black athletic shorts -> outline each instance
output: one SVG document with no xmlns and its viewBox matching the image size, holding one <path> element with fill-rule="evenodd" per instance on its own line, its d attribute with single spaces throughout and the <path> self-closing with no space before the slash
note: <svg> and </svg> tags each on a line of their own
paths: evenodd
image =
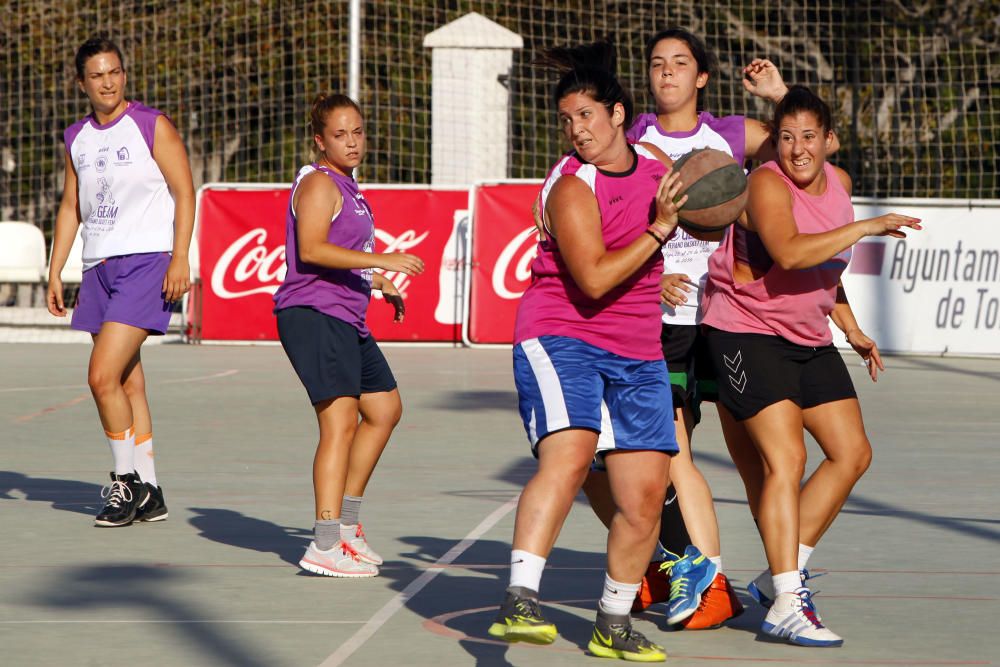
<svg viewBox="0 0 1000 667">
<path fill-rule="evenodd" d="M 292 307 L 277 311 L 277 322 L 280 341 L 297 375 L 304 386 L 313 404 L 341 396 L 358 396 L 362 394 L 391 391 L 396 388 L 397 383 L 373 336 L 364 337 L 350 324 L 307 307 Z"/>
<path fill-rule="evenodd" d="M 667 364 L 675 406 L 687 403 L 695 413 L 697 422 L 699 402 L 704 401 L 715 401 L 719 398 L 715 370 L 712 363 L 703 329 L 697 325 L 677 325 L 663 324 L 661 331 L 661 344 L 665 360 Z"/>
<path fill-rule="evenodd" d="M 735 333 L 706 328 L 711 358 L 714 363 L 718 378 L 719 397 L 723 405 L 740 421 L 750 418 L 768 406 L 786 399 L 792 401 L 804 409 L 839 400 L 857 397 L 854 386 L 840 352 L 831 344 L 823 347 L 800 346 L 776 335 Z"/>
</svg>

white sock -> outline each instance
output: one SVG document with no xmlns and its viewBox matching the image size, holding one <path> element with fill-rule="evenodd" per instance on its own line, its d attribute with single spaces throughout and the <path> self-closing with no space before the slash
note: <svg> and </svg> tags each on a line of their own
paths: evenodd
<svg viewBox="0 0 1000 667">
<path fill-rule="evenodd" d="M 785 593 L 791 593 L 802 586 L 800 575 L 798 570 L 771 575 L 775 593 L 775 596 Z"/>
<path fill-rule="evenodd" d="M 722 560 L 721 555 L 713 557 L 709 557 L 709 560 L 716 565 L 717 569 L 717 575 L 723 573 Z"/>
<path fill-rule="evenodd" d="M 154 486 L 158 486 L 155 474 L 152 432 L 148 434 L 135 436 L 135 449 L 134 458 L 135 470 L 139 476 L 141 481 L 149 483 Z"/>
<path fill-rule="evenodd" d="M 540 588 L 540 582 L 546 559 L 523 550 L 515 550 L 511 551 L 511 562 L 510 587 L 519 586 L 538 592 Z"/>
<path fill-rule="evenodd" d="M 599 608 L 608 614 L 619 615 L 628 615 L 639 589 L 641 582 L 630 584 L 614 581 L 606 572 L 604 587 Z"/>
<path fill-rule="evenodd" d="M 802 570 L 806 568 L 807 563 L 815 548 L 800 543 L 798 546 L 798 569 Z"/>
<path fill-rule="evenodd" d="M 119 476 L 134 473 L 135 471 L 135 435 L 131 426 L 122 432 L 117 432 L 105 431 L 113 457 L 114 465 L 114 473 Z"/>
</svg>

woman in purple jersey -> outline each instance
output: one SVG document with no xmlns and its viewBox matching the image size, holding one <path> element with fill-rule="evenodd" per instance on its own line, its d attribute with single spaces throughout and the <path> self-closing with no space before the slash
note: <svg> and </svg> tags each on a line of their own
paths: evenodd
<svg viewBox="0 0 1000 667">
<path fill-rule="evenodd" d="M 48 283 L 47 305 L 50 314 L 66 317 L 61 274 L 81 222 L 85 270 L 71 327 L 92 333 L 94 343 L 87 378 L 115 461 L 110 486 L 103 492 L 108 501 L 94 521 L 97 526 L 124 526 L 136 521 L 161 521 L 168 513 L 153 465 L 152 425 L 139 349 L 148 335 L 166 333 L 172 307 L 189 289 L 188 251 L 194 220 L 194 190 L 185 147 L 174 125 L 162 113 L 125 98 L 126 73 L 120 48 L 107 38 L 95 37 L 82 44 L 75 56 L 78 87 L 86 94 L 93 112 L 66 130 L 65 185 L 56 220 Z"/>
<path fill-rule="evenodd" d="M 632 629 L 629 611 L 656 540 L 656 530 L 669 470 L 670 455 L 676 452 L 672 421 L 658 406 L 670 400 L 668 380 L 658 341 L 658 297 L 662 260 L 660 248 L 677 225 L 677 210 L 687 198 L 673 202 L 681 185 L 676 175 L 669 175 L 662 152 L 631 146 L 624 135 L 632 114 L 631 98 L 615 77 L 615 48 L 607 43 L 548 50 L 545 62 L 563 73 L 554 95 L 564 136 L 574 149 L 557 163 L 544 186 L 542 203 L 546 232 L 532 266 L 532 280 L 519 305 L 515 329 L 514 372 L 521 416 L 539 468 L 521 494 L 515 522 L 509 587 L 489 634 L 506 640 L 547 644 L 555 640 L 557 628 L 543 617 L 538 597 L 543 567 L 596 453 L 604 459 L 616 507 L 608 535 L 608 568 L 589 650 L 597 656 L 650 662 L 665 660 L 663 649 Z"/>
<path fill-rule="evenodd" d="M 417 276 L 425 267 L 420 257 L 407 253 L 374 254 L 374 217 L 352 174 L 365 155 L 366 137 L 361 110 L 347 95 L 318 95 L 311 109 L 312 136 L 320 159 L 300 169 L 292 188 L 286 222 L 286 277 L 274 297 L 279 334 L 282 345 L 312 402 L 320 429 L 313 469 L 315 500 L 315 535 L 299 565 L 312 573 L 340 577 L 373 577 L 383 559 L 369 546 L 358 518 L 365 487 L 403 411 L 395 379 L 365 321 L 372 288 L 378 290 L 395 309 L 395 321 L 403 321 L 403 299 L 393 284 L 373 268 Z"/>
<path fill-rule="evenodd" d="M 830 108 L 806 87 L 794 86 L 776 107 L 773 122 L 777 159 L 764 164 L 750 175 L 746 227 L 736 225 L 710 260 L 704 319 L 711 357 L 720 380 L 719 396 L 729 413 L 743 424 L 766 467 L 757 516 L 771 572 L 750 583 L 749 590 L 770 608 L 762 626 L 763 633 L 804 646 L 839 646 L 844 640 L 822 625 L 798 561 L 802 544 L 815 545 L 835 519 L 852 488 L 870 464 L 871 451 L 853 384 L 838 350 L 833 346 L 827 318 L 846 331 L 848 343 L 866 360 L 872 381 L 883 368 L 876 344 L 860 331 L 839 279 L 850 258 L 850 248 L 863 237 L 873 235 L 905 236 L 899 228 L 920 229 L 919 219 L 895 214 L 854 222 L 850 176 L 826 162 L 833 140 Z M 804 430 L 814 437 L 826 457 L 803 485 L 806 456 Z"/>
</svg>

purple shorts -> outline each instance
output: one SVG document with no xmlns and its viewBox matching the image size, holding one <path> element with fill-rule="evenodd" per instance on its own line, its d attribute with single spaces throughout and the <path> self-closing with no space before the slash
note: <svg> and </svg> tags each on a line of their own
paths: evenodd
<svg viewBox="0 0 1000 667">
<path fill-rule="evenodd" d="M 171 313 L 171 304 L 163 299 L 163 282 L 171 257 L 170 253 L 156 252 L 110 257 L 84 273 L 71 323 L 72 328 L 98 334 L 104 322 L 116 322 L 147 330 L 153 334 L 164 334 L 167 330 Z"/>
</svg>

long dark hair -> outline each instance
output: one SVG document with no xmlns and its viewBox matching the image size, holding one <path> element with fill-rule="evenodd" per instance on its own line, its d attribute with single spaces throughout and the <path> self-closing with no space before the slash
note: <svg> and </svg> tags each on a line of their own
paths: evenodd
<svg viewBox="0 0 1000 667">
<path fill-rule="evenodd" d="M 75 67 L 78 80 L 82 81 L 84 79 L 85 65 L 90 58 L 101 53 L 114 53 L 119 57 L 123 72 L 125 69 L 125 62 L 121 51 L 117 44 L 105 36 L 101 35 L 91 37 L 80 46 L 77 51 L 75 57 Z"/>
<path fill-rule="evenodd" d="M 645 61 L 648 69 L 650 63 L 653 50 L 660 41 L 667 39 L 674 39 L 684 42 L 688 47 L 696 61 L 699 73 L 707 73 L 710 78 L 716 74 L 718 65 L 716 57 L 706 46 L 703 40 L 689 31 L 681 28 L 671 27 L 655 33 L 647 42 L 645 49 Z M 697 91 L 697 103 L 700 109 L 703 105 L 706 91 L 704 87 Z"/>
<path fill-rule="evenodd" d="M 628 128 L 631 124 L 634 112 L 634 105 L 631 95 L 618 80 L 616 74 L 617 58 L 614 45 L 607 40 L 571 47 L 555 47 L 546 50 L 536 63 L 560 71 L 562 75 L 554 90 L 554 98 L 557 103 L 571 93 L 582 93 L 586 94 L 605 107 L 611 115 L 616 104 L 622 104 L 625 114 L 624 127 Z"/>
</svg>

